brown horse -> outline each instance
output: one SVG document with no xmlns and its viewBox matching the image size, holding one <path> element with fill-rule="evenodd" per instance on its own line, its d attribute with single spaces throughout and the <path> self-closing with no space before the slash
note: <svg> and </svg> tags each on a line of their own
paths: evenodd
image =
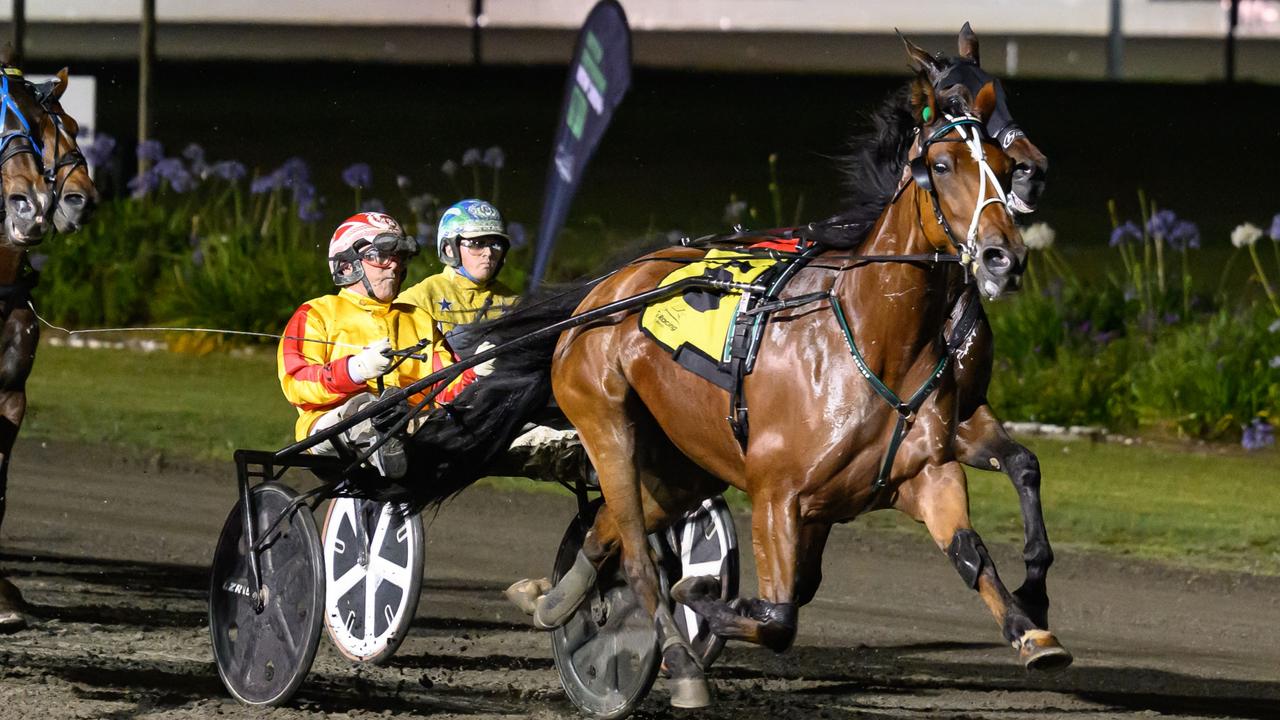
<svg viewBox="0 0 1280 720">
<path fill-rule="evenodd" d="M 977 304 L 972 329 L 955 353 L 954 371 L 958 393 L 959 422 L 953 446 L 959 462 L 983 470 L 1000 470 L 1007 474 L 1019 496 L 1024 528 L 1025 582 L 1013 593 L 1040 627 L 1048 627 L 1047 572 L 1054 558 L 1043 517 L 1040 470 L 1037 456 L 1010 436 L 986 399 L 993 366 L 994 337 L 984 310 Z M 1048 165 L 1046 157 L 1013 120 L 998 80 L 980 68 L 979 39 L 966 22 L 958 35 L 958 57 L 942 60 L 902 38 L 913 64 L 927 73 L 941 102 L 961 103 L 991 83 L 996 91 L 995 107 L 986 121 L 986 132 L 1015 163 L 1008 201 L 1015 214 L 1034 211 L 1043 192 Z M 833 219 L 849 226 L 869 225 L 876 219 L 879 207 L 865 207 L 856 201 L 876 179 L 864 172 L 878 151 L 874 143 L 863 144 L 851 159 L 847 180 L 854 194 L 854 209 Z M 808 604 L 821 583 L 821 565 L 816 563 L 806 568 L 799 603 Z M 830 529 L 812 528 L 807 537 L 814 555 L 819 556 Z M 956 92 L 961 85 L 969 94 Z"/>
<path fill-rule="evenodd" d="M 26 260 L 26 248 L 40 242 L 49 225 L 47 219 L 51 212 L 58 228 L 70 232 L 82 226 L 97 196 L 75 140 L 76 124 L 57 103 L 67 85 L 65 69 L 46 93 L 25 81 L 15 67 L 3 67 L 4 101 L 9 110 L 4 128 L 6 149 L 1 170 L 6 212 L 4 235 L 0 240 L 0 525 L 5 515 L 7 476 L 11 454 L 26 408 L 25 382 L 33 366 L 39 335 L 39 324 L 28 302 L 37 275 Z M 0 576 L 0 628 L 13 629 L 23 624 L 21 596 L 13 585 Z"/>
<path fill-rule="evenodd" d="M 828 250 L 795 275 L 783 298 L 828 292 L 831 301 L 779 311 L 766 328 L 756 369 L 746 380 L 745 397 L 754 421 L 745 451 L 723 417 L 724 391 L 684 370 L 622 315 L 562 335 L 551 373 L 557 401 L 580 432 L 607 501 L 597 518 L 573 572 L 539 603 L 540 621 L 551 626 L 567 618 L 593 580 L 595 569 L 621 547 L 623 565 L 632 587 L 656 620 L 673 680 L 673 705 L 695 707 L 710 701 L 705 680 L 658 597 L 657 575 L 643 539 L 727 484 L 745 490 L 753 502 L 753 538 L 761 597 L 730 606 L 719 601 L 713 579 L 686 578 L 672 595 L 709 619 L 715 633 L 784 650 L 795 637 L 799 604 L 821 560 L 821 542 L 831 525 L 881 507 L 894 507 L 923 522 L 970 587 L 977 589 L 1028 667 L 1049 667 L 1070 662 L 1054 637 L 1034 622 L 1005 588 L 969 520 L 965 476 L 953 450 L 959 407 L 954 375 L 947 366 L 943 330 L 976 289 L 993 298 L 1016 286 L 1025 252 L 1001 192 L 1012 176 L 1013 161 L 997 147 L 980 141 L 978 128 L 995 110 L 995 90 L 989 84 L 974 98 L 960 85 L 944 98 L 935 92 L 928 65 L 916 62 L 920 72 L 876 143 L 891 150 L 877 171 L 895 190 L 881 202 L 879 220 L 854 252 Z M 596 287 L 578 309 L 584 311 L 653 288 L 678 263 L 701 255 L 697 250 L 672 248 L 623 269 Z M 917 408 L 888 404 L 888 388 L 919 389 Z M 979 117 L 954 119 L 941 110 L 970 106 Z M 961 255 L 965 265 L 936 262 L 939 253 Z M 879 390 L 860 376 L 877 378 Z"/>
</svg>

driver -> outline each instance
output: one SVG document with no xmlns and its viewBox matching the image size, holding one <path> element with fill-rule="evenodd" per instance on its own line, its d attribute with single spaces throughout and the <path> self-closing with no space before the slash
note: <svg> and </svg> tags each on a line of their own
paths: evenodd
<svg viewBox="0 0 1280 720">
<path fill-rule="evenodd" d="M 351 216 L 336 229 L 329 244 L 328 259 L 331 278 L 340 291 L 305 302 L 291 317 L 278 350 L 278 374 L 285 397 L 299 410 L 294 434 L 299 441 L 352 415 L 371 402 L 382 388 L 404 387 L 457 361 L 429 314 L 415 306 L 394 301 L 404 278 L 406 261 L 418 248 L 396 220 L 384 213 L 370 212 Z M 393 436 L 370 460 L 386 477 L 401 478 L 408 468 L 403 442 Z M 448 402 L 479 377 L 492 371 L 492 361 L 462 372 L 434 397 L 436 403 Z M 343 433 L 341 441 L 357 450 L 370 446 L 377 436 L 374 420 L 366 420 Z M 427 344 L 401 363 L 389 353 L 415 346 L 423 339 Z M 315 447 L 312 452 L 335 453 L 330 442 Z M 420 393 L 407 399 L 411 404 L 422 400 Z"/>
<path fill-rule="evenodd" d="M 474 353 L 477 340 L 470 331 L 473 324 L 499 316 L 519 298 L 516 292 L 497 279 L 511 244 L 501 215 L 491 203 L 477 199 L 466 199 L 452 205 L 442 213 L 437 232 L 437 253 L 445 268 L 404 291 L 396 301 L 420 307 L 434 317 L 451 346 L 465 358 Z"/>
</svg>

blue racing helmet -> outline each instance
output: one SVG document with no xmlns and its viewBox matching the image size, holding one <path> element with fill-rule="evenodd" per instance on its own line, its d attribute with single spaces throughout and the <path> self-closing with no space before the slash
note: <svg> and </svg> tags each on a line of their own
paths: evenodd
<svg viewBox="0 0 1280 720">
<path fill-rule="evenodd" d="M 494 236 L 504 239 L 509 248 L 510 241 L 505 224 L 498 210 L 491 203 L 477 199 L 466 199 L 452 205 L 442 213 L 437 230 L 437 251 L 441 261 L 447 265 L 457 268 L 461 263 L 459 240 L 465 238 L 473 238 Z M 446 247 L 450 249 L 450 253 L 445 252 Z"/>
</svg>

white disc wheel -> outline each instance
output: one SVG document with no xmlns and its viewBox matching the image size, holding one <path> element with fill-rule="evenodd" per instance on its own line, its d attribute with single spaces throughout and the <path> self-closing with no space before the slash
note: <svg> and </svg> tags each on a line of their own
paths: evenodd
<svg viewBox="0 0 1280 720">
<path fill-rule="evenodd" d="M 392 504 L 349 498 L 336 498 L 330 501 L 322 534 L 325 571 L 325 623 L 329 636 L 343 655 L 357 662 L 382 663 L 392 656 L 406 636 L 417 608 L 423 571 L 424 533 L 420 515 L 405 516 Z"/>
</svg>

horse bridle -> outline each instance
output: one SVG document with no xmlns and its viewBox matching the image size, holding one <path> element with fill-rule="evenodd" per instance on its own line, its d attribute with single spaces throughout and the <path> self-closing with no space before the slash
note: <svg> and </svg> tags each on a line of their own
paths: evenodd
<svg viewBox="0 0 1280 720">
<path fill-rule="evenodd" d="M 39 141 L 33 136 L 31 124 L 9 92 L 9 80 L 14 70 L 10 68 L 5 68 L 0 76 L 0 129 L 3 133 L 0 137 L 0 167 L 19 154 L 33 154 L 39 167 L 43 168 L 43 148 Z M 18 124 L 11 127 L 15 120 Z"/>
<path fill-rule="evenodd" d="M 35 89 L 37 97 L 55 129 L 53 144 L 53 165 L 44 168 L 44 178 L 52 193 L 50 207 L 56 208 L 61 197 L 62 191 L 75 168 L 82 166 L 87 169 L 87 159 L 72 140 L 67 141 L 67 151 L 60 153 L 61 141 L 70 135 L 66 130 L 61 112 L 55 107 L 56 99 L 52 94 L 56 81 L 52 80 Z M 60 183 L 58 179 L 58 173 L 65 168 L 69 168 Z"/>
<path fill-rule="evenodd" d="M 996 204 L 1004 206 L 1006 214 L 1010 214 L 1007 196 L 997 176 L 986 159 L 983 144 L 990 141 L 985 135 L 985 125 L 980 119 L 971 115 L 955 116 L 945 115 L 946 123 L 920 142 L 920 151 L 909 163 L 910 174 L 895 193 L 894 199 L 901 195 L 909 184 L 913 183 L 928 194 L 936 221 L 952 245 L 960 251 L 959 262 L 968 270 L 971 277 L 976 275 L 978 259 L 977 244 L 977 230 L 981 214 L 988 205 Z M 933 172 L 927 156 L 929 147 L 943 143 L 965 143 L 979 168 L 979 189 L 970 223 L 963 241 L 957 239 L 951 224 L 942 210 L 941 203 L 933 178 Z M 944 137 L 954 130 L 960 134 L 959 138 Z"/>
</svg>

